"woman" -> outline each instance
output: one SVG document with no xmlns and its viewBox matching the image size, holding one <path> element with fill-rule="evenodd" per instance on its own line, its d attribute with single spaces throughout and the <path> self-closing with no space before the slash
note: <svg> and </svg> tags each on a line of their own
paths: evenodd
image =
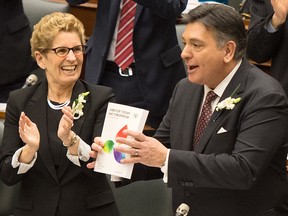
<svg viewBox="0 0 288 216">
<path fill-rule="evenodd" d="M 114 216 L 119 214 L 112 191 L 105 175 L 88 170 L 86 165 L 89 161 L 89 149 L 94 137 L 100 135 L 103 124 L 107 106 L 109 101 L 114 101 L 114 94 L 112 89 L 89 84 L 79 80 L 83 63 L 84 43 L 84 31 L 83 24 L 71 14 L 56 12 L 42 18 L 39 23 L 35 25 L 31 40 L 31 46 L 32 54 L 40 67 L 45 70 L 47 80 L 30 87 L 12 92 L 8 100 L 6 114 L 3 142 L 0 151 L 1 179 L 9 186 L 21 181 L 21 187 L 19 197 L 15 210 L 14 215 L 44 216 L 61 215 L 61 216 L 72 215 Z"/>
</svg>

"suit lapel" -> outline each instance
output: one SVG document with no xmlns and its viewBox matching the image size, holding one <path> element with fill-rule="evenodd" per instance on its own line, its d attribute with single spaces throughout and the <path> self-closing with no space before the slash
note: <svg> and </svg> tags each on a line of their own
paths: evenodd
<svg viewBox="0 0 288 216">
<path fill-rule="evenodd" d="M 185 101 L 188 101 L 186 102 L 184 110 L 189 110 L 189 114 L 185 115 L 182 125 L 186 132 L 184 132 L 182 137 L 180 138 L 183 140 L 178 140 L 177 149 L 179 144 L 179 149 L 190 150 L 191 152 L 193 145 L 194 133 L 198 117 L 198 113 L 200 109 L 203 96 L 204 93 L 203 86 L 192 84 L 188 80 L 188 87 L 187 91 L 185 89 L 185 92 L 189 92 L 188 94 L 183 95 L 183 97 L 187 97 Z M 184 146 L 180 146 L 181 142 Z M 192 110 L 195 109 L 197 110 Z"/>
<path fill-rule="evenodd" d="M 231 96 L 234 98 L 240 97 L 241 93 L 244 91 L 245 87 L 245 80 L 247 76 L 247 67 L 249 67 L 249 63 L 245 58 L 235 74 L 223 93 L 223 94 L 220 99 L 219 102 Z M 218 111 L 215 110 L 212 115 L 210 121 L 209 121 L 207 126 L 203 133 L 202 137 L 201 137 L 197 146 L 196 147 L 195 152 L 199 153 L 203 152 L 203 151 L 205 147 L 208 143 L 214 133 L 215 130 L 225 117 L 227 115 L 232 111 L 230 110 L 224 110 L 226 109 Z M 231 94 L 235 91 L 234 95 Z"/>
</svg>

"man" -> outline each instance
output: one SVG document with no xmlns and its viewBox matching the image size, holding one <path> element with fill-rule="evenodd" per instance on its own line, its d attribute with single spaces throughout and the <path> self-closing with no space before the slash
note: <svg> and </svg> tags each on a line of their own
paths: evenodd
<svg viewBox="0 0 288 216">
<path fill-rule="evenodd" d="M 253 0 L 251 8 L 251 20 L 249 26 L 248 32 L 247 53 L 248 57 L 256 62 L 261 63 L 265 62 L 272 59 L 272 63 L 271 67 L 269 71 L 271 75 L 279 81 L 282 85 L 287 95 L 288 95 L 288 60 L 287 62 L 288 54 L 287 50 L 288 46 L 288 24 L 287 20 L 288 8 L 288 0 Z"/>
<path fill-rule="evenodd" d="M 256 62 L 261 63 L 265 62 L 271 59 L 271 66 L 269 70 L 269 75 L 275 78 L 280 82 L 288 96 L 288 60 L 287 62 L 288 54 L 287 50 L 288 48 L 288 32 L 287 34 L 288 26 L 287 18 L 288 12 L 288 0 L 253 0 L 251 6 L 251 18 L 248 31 L 247 53 L 248 57 Z M 288 196 L 287 194 L 286 203 L 279 211 L 283 212 L 282 215 L 288 215 Z"/>
<path fill-rule="evenodd" d="M 28 20 L 23 10 L 22 0 L 1 0 L 0 3 L 0 59 L 1 59 L 0 64 L 0 102 L 6 102 L 8 98 L 10 91 L 20 88 L 24 85 L 25 81 L 28 76 L 30 72 L 37 68 L 36 64 L 33 60 L 31 56 L 30 45 L 29 41 L 31 36 L 31 31 Z"/>
<path fill-rule="evenodd" d="M 85 79 L 90 82 L 104 85 L 112 87 L 116 94 L 116 98 L 117 102 L 134 106 L 150 110 L 147 124 L 153 128 L 157 128 L 167 110 L 169 102 L 173 89 L 178 81 L 186 76 L 184 66 L 180 56 L 181 50 L 178 43 L 175 27 L 176 19 L 180 16 L 182 11 L 186 8 L 187 0 L 164 0 L 160 1 L 140 0 L 130 1 L 122 0 L 98 0 L 96 22 L 93 34 L 89 39 L 87 44 L 85 70 Z M 125 68 L 120 69 L 121 63 L 118 63 L 116 54 L 118 34 L 118 29 L 121 20 L 120 15 L 121 10 L 127 3 L 131 4 L 131 8 L 136 8 L 135 15 L 133 15 L 134 20 L 125 22 L 130 24 L 133 29 L 130 35 L 130 45 L 133 44 L 130 48 L 133 52 L 133 56 L 132 63 Z M 81 4 L 89 0 L 66 0 L 71 4 Z M 123 30 L 129 27 L 124 25 Z M 125 50 L 121 46 L 120 51 Z"/>
<path fill-rule="evenodd" d="M 197 216 L 247 216 L 274 215 L 274 208 L 280 204 L 287 190 L 286 171 L 285 165 L 287 152 L 287 146 L 288 102 L 284 91 L 278 82 L 248 62 L 245 57 L 246 33 L 240 14 L 231 7 L 219 4 L 202 4 L 188 13 L 184 20 L 188 23 L 183 34 L 184 48 L 181 55 L 187 67 L 188 77 L 180 81 L 175 88 L 168 110 L 153 139 L 135 131 L 126 130 L 127 135 L 132 136 L 135 140 L 120 138 L 115 139 L 119 143 L 125 143 L 133 148 L 118 146 L 114 149 L 135 156 L 128 159 L 121 160 L 122 164 L 131 163 L 140 163 L 150 167 L 159 167 L 164 173 L 164 179 L 172 189 L 173 206 L 174 210 L 183 202 L 190 206 L 190 215 Z M 147 174 L 147 167 L 140 167 L 136 166 L 131 180 L 144 179 L 140 174 Z M 101 151 L 104 142 L 99 138 L 95 138 L 91 155 L 96 158 L 96 152 Z M 214 111 L 201 137 L 200 129 L 205 127 L 205 123 L 201 109 L 209 118 L 209 109 Z M 211 95 L 211 91 L 215 92 L 214 101 L 208 103 L 204 102 L 206 95 Z M 139 172 L 138 168 L 143 168 L 144 172 Z M 92 168 L 94 163 L 90 163 L 88 167 Z"/>
</svg>

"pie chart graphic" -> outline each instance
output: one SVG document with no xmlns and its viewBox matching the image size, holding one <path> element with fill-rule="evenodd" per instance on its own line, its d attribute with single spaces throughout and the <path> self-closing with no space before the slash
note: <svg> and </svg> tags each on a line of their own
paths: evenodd
<svg viewBox="0 0 288 216">
<path fill-rule="evenodd" d="M 113 150 L 114 159 L 115 159 L 119 164 L 121 160 L 126 158 L 125 155 L 125 154 L 115 150 L 114 147 L 115 143 L 111 140 L 107 140 L 104 144 L 104 145 L 103 149 L 105 153 L 109 153 Z M 127 125 L 126 125 L 120 129 L 116 135 L 116 137 L 120 137 L 127 138 L 127 135 L 122 132 L 127 129 L 128 129 Z M 116 143 L 116 145 L 121 145 L 118 143 Z"/>
</svg>

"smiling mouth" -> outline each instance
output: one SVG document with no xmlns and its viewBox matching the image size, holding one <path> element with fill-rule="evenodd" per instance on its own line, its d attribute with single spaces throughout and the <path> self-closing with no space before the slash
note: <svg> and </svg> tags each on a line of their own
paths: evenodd
<svg viewBox="0 0 288 216">
<path fill-rule="evenodd" d="M 62 70 L 69 71 L 75 71 L 77 66 L 75 65 L 71 66 L 65 66 L 61 67 Z"/>
</svg>

